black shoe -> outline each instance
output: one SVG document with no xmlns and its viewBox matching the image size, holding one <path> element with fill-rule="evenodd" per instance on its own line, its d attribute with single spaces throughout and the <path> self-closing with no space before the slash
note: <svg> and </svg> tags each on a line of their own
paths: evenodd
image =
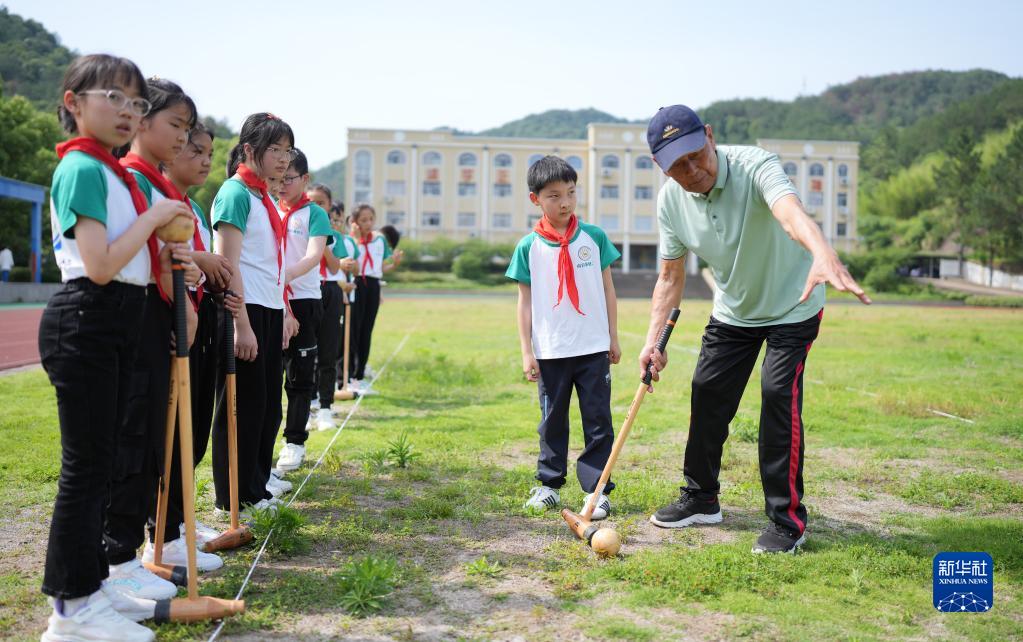
<svg viewBox="0 0 1023 642">
<path fill-rule="evenodd" d="M 789 553 L 794 554 L 798 548 L 806 541 L 805 535 L 772 522 L 761 534 L 752 550 L 753 554 L 768 553 Z"/>
<path fill-rule="evenodd" d="M 658 511 L 650 517 L 650 521 L 655 525 L 666 528 L 679 528 L 697 524 L 715 524 L 723 521 L 719 503 L 716 496 L 710 500 L 702 499 L 682 488 L 679 499 Z"/>
</svg>

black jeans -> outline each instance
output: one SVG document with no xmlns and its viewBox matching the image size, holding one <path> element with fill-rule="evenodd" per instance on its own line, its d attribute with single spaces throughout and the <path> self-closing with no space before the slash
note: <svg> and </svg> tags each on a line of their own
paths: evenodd
<svg viewBox="0 0 1023 642">
<path fill-rule="evenodd" d="M 252 361 L 237 360 L 236 372 L 237 402 L 239 499 L 240 505 L 251 504 L 272 497 L 266 488 L 272 463 L 273 449 L 282 418 L 281 388 L 283 375 L 282 366 L 282 351 L 283 311 L 254 304 L 245 304 L 249 320 L 257 341 L 257 358 Z M 213 474 L 217 508 L 228 509 L 230 495 L 227 438 L 226 377 L 218 381 L 216 407 L 213 426 Z"/>
<path fill-rule="evenodd" d="M 137 550 L 145 540 L 145 526 L 154 506 L 163 458 L 171 362 L 171 338 L 173 319 L 173 308 L 162 300 L 155 285 L 149 285 L 139 344 L 131 374 L 132 379 L 130 396 L 118 438 L 104 538 L 109 564 L 120 564 L 135 558 Z"/>
<path fill-rule="evenodd" d="M 823 311 L 800 323 L 753 327 L 740 327 L 723 323 L 712 317 L 706 327 L 692 384 L 691 419 L 684 463 L 686 489 L 699 496 L 709 498 L 716 496 L 720 489 L 719 478 L 723 445 L 728 435 L 728 425 L 734 417 L 762 345 L 766 342 L 767 348 L 761 372 L 762 397 L 759 440 L 759 462 L 767 515 L 773 522 L 803 533 L 808 513 L 802 504 L 804 436 L 801 416 L 803 396 L 803 373 L 809 350 L 819 331 Z"/>
<path fill-rule="evenodd" d="M 323 314 L 318 327 L 317 340 L 316 392 L 319 398 L 321 408 L 331 408 L 336 381 L 339 377 L 338 368 L 338 356 L 343 330 L 342 324 L 344 295 L 338 282 L 324 281 L 321 285 L 321 302 Z"/>
<path fill-rule="evenodd" d="M 569 438 L 569 409 L 573 387 L 577 394 L 583 429 L 585 446 L 577 461 L 576 475 L 584 492 L 592 492 L 595 488 L 612 449 L 614 437 L 610 405 L 610 363 L 607 351 L 588 355 L 556 359 L 538 359 L 540 375 L 538 382 L 538 394 L 542 418 L 539 424 L 540 448 L 536 478 L 544 485 L 556 489 L 562 487 L 566 481 Z M 615 485 L 609 480 L 603 492 L 610 493 Z"/>
<path fill-rule="evenodd" d="M 365 371 L 370 352 L 372 334 L 380 304 L 380 279 L 372 277 L 358 277 L 355 306 L 356 323 L 352 329 L 353 333 L 351 337 L 353 351 L 355 355 L 353 370 L 351 375 L 354 379 L 361 380 L 365 377 Z"/>
<path fill-rule="evenodd" d="M 315 389 L 315 378 L 317 354 L 317 342 L 320 320 L 323 314 L 322 302 L 318 299 L 297 299 L 290 302 L 292 311 L 299 324 L 298 334 L 290 340 L 288 348 L 283 352 L 283 361 L 285 369 L 285 380 L 284 387 L 288 400 L 288 407 L 284 435 L 287 443 L 303 445 L 308 437 L 306 427 L 309 417 L 310 405 Z"/>
<path fill-rule="evenodd" d="M 209 444 L 217 385 L 223 374 L 219 369 L 223 348 L 222 324 L 224 312 L 216 296 L 206 293 L 199 305 L 196 335 L 189 356 L 193 442 L 193 465 L 197 467 L 205 455 Z M 173 541 L 180 536 L 179 526 L 184 520 L 181 479 L 179 436 L 175 438 L 172 466 L 169 475 L 168 513 L 164 535 L 164 542 Z M 155 525 L 155 512 L 152 513 L 150 540 L 156 539 L 152 529 Z"/>
<path fill-rule="evenodd" d="M 131 382 L 131 368 L 138 342 L 146 294 L 145 288 L 116 282 L 101 287 L 83 277 L 66 283 L 50 300 L 42 316 L 39 332 L 39 349 L 43 366 L 55 390 L 61 437 L 61 468 L 47 546 L 42 592 L 55 598 L 70 599 L 87 596 L 99 590 L 102 580 L 108 576 L 108 564 L 102 538 L 117 436 L 124 414 Z"/>
</svg>

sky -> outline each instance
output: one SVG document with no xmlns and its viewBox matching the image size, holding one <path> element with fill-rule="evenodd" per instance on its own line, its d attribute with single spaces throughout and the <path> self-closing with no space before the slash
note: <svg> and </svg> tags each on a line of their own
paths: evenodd
<svg viewBox="0 0 1023 642">
<path fill-rule="evenodd" d="M 78 53 L 110 52 L 132 58 L 145 73 L 178 81 L 195 100 L 201 113 L 226 119 L 236 130 L 249 112 L 270 111 L 290 122 L 314 169 L 346 155 L 346 128 L 429 129 L 443 125 L 474 132 L 549 109 L 594 107 L 628 119 L 647 119 L 659 106 L 683 102 L 697 109 L 721 99 L 759 97 L 789 100 L 864 76 L 929 69 L 991 69 L 1015 77 L 1023 76 L 1023 2 L 983 0 L 969 2 L 877 0 L 754 2 L 551 1 L 481 2 L 371 0 L 362 2 L 310 0 L 228 2 L 188 0 L 165 2 L 0 0 L 11 12 L 38 21 Z"/>
</svg>

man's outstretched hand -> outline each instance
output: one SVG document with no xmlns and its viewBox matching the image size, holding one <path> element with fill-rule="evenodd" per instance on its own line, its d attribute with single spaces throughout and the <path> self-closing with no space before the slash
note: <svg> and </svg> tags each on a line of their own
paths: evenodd
<svg viewBox="0 0 1023 642">
<path fill-rule="evenodd" d="M 830 251 L 825 254 L 814 258 L 802 295 L 799 301 L 801 303 L 807 300 L 816 286 L 826 282 L 839 291 L 849 291 L 858 297 L 862 303 L 867 304 L 873 303 L 870 298 L 851 276 L 834 251 Z"/>
</svg>

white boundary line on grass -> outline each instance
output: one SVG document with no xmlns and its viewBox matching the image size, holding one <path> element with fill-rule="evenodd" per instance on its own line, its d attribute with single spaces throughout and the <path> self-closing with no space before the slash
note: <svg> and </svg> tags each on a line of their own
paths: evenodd
<svg viewBox="0 0 1023 642">
<path fill-rule="evenodd" d="M 364 395 L 359 395 L 356 399 L 354 404 L 317 460 L 299 486 L 292 494 L 286 506 L 290 507 L 327 454 L 365 397 Z M 270 529 L 234 599 L 240 600 L 275 530 Z M 403 348 L 412 334 L 411 330 L 403 338 L 387 360 L 370 382 L 370 388 L 384 373 L 391 362 Z M 221 620 L 219 624 L 208 639 L 208 642 L 216 640 L 227 621 L 227 618 Z"/>
</svg>

